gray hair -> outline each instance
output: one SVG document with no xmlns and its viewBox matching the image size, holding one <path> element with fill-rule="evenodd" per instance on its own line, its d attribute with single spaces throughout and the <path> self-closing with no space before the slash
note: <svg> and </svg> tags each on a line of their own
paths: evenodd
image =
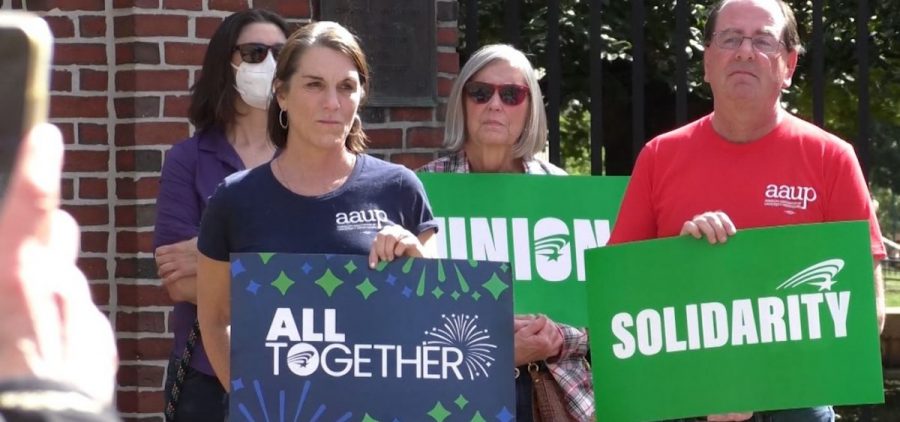
<svg viewBox="0 0 900 422">
<path fill-rule="evenodd" d="M 801 42 L 798 27 L 798 23 L 791 7 L 785 0 L 776 0 L 777 5 L 779 6 L 785 18 L 785 25 L 782 31 L 781 40 L 785 45 L 788 51 L 795 51 L 802 54 L 806 51 Z M 719 0 L 710 8 L 703 34 L 704 38 L 704 42 L 707 47 L 711 44 L 718 16 L 720 12 L 728 2 L 728 0 Z"/>
<path fill-rule="evenodd" d="M 535 70 L 523 52 L 509 45 L 503 44 L 490 44 L 483 47 L 473 54 L 463 67 L 454 83 L 448 100 L 444 136 L 444 145 L 449 151 L 457 152 L 463 148 L 467 135 L 465 120 L 463 88 L 466 82 L 487 65 L 500 60 L 508 62 L 512 67 L 519 70 L 524 77 L 529 91 L 529 112 L 522 133 L 513 147 L 513 155 L 517 158 L 529 160 L 537 153 L 543 150 L 547 139 L 547 119 L 542 96 Z"/>
</svg>

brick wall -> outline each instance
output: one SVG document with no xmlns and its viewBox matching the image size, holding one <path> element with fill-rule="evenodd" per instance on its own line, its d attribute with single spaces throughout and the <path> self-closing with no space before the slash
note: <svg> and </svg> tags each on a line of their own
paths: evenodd
<svg viewBox="0 0 900 422">
<path fill-rule="evenodd" d="M 63 181 L 64 206 L 83 227 L 79 265 L 89 278 L 95 302 L 107 312 L 117 334 L 121 365 L 118 377 L 117 406 L 126 421 L 162 421 L 164 370 L 170 347 L 169 319 L 172 305 L 156 276 L 151 246 L 155 201 L 164 153 L 171 144 L 189 136 L 194 131 L 185 118 L 188 102 L 188 90 L 197 75 L 207 41 L 221 20 L 234 11 L 250 7 L 273 9 L 297 25 L 310 19 L 310 0 L 3 0 L 2 9 L 26 9 L 45 17 L 56 38 L 51 88 L 50 120 L 61 128 L 67 145 Z M 444 106 L 432 108 L 371 108 L 364 110 L 364 123 L 372 139 L 370 153 L 414 168 L 434 158 L 440 145 Z M 437 94 L 442 104 L 458 70 L 457 41 L 457 3 L 451 0 L 437 0 Z"/>
</svg>

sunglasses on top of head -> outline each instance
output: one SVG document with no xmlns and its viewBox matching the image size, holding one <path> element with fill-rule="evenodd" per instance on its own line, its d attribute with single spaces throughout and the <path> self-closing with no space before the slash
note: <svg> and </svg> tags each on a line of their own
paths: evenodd
<svg viewBox="0 0 900 422">
<path fill-rule="evenodd" d="M 515 106 L 521 104 L 529 95 L 529 91 L 528 87 L 515 84 L 502 84 L 498 85 L 485 82 L 471 81 L 464 84 L 464 91 L 468 97 L 478 104 L 484 104 L 490 101 L 496 91 L 498 92 L 502 103 L 509 106 Z"/>
<path fill-rule="evenodd" d="M 260 63 L 265 60 L 269 50 L 271 50 L 274 59 L 276 60 L 284 44 L 276 44 L 271 46 L 260 43 L 247 43 L 236 45 L 233 50 L 239 52 L 242 60 L 247 63 L 254 64 Z"/>
</svg>

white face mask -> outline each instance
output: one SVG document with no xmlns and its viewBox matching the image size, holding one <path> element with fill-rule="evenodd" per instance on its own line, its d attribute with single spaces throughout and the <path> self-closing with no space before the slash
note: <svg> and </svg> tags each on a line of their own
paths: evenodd
<svg viewBox="0 0 900 422">
<path fill-rule="evenodd" d="M 270 51 L 261 63 L 254 64 L 243 62 L 238 66 L 231 64 L 236 71 L 235 80 L 235 88 L 240 95 L 244 102 L 253 107 L 264 110 L 268 108 L 272 93 L 272 83 L 276 69 L 276 63 Z"/>
</svg>

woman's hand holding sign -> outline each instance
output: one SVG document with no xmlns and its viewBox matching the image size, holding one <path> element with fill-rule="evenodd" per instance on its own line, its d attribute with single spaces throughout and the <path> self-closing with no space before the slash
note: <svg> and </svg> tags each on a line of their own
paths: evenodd
<svg viewBox="0 0 900 422">
<path fill-rule="evenodd" d="M 404 256 L 420 258 L 430 258 L 436 256 L 436 244 L 431 240 L 436 230 L 428 230 L 417 236 L 413 234 L 399 225 L 391 224 L 381 229 L 377 234 L 373 241 L 369 256 L 369 262 L 370 268 L 375 268 L 379 261 L 392 261 L 398 257 Z"/>
</svg>

